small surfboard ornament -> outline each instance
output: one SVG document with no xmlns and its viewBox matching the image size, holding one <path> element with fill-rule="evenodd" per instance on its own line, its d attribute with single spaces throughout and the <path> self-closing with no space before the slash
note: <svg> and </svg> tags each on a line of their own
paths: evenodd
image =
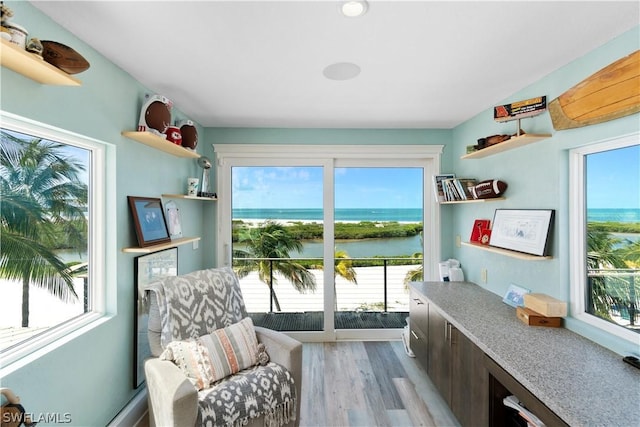
<svg viewBox="0 0 640 427">
<path fill-rule="evenodd" d="M 574 128 L 597 124 L 640 112 L 640 49 L 600 70 L 576 85 L 549 103 L 548 108 L 554 129 L 561 130 Z"/>
</svg>

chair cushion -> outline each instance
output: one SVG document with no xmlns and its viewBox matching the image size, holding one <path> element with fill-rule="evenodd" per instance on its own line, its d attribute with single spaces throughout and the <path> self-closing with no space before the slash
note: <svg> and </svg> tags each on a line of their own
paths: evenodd
<svg viewBox="0 0 640 427">
<path fill-rule="evenodd" d="M 258 343 L 252 319 L 247 317 L 241 321 L 225 328 L 219 329 L 210 334 L 205 335 L 193 340 L 171 342 L 160 356 L 161 360 L 169 360 L 176 364 L 199 390 L 206 388 L 215 382 L 259 363 L 259 352 Z"/>
<path fill-rule="evenodd" d="M 148 285 L 145 289 L 150 293 L 150 324 L 156 324 L 159 317 L 160 325 L 160 348 L 164 349 L 170 342 L 193 339 L 238 322 L 247 316 L 246 310 L 237 277 L 230 267 L 202 270 L 179 276 L 166 277 L 157 282 Z M 152 349 L 157 349 L 158 334 L 150 329 L 149 336 Z M 153 306 L 157 304 L 157 312 Z"/>
<path fill-rule="evenodd" d="M 237 427 L 245 425 L 250 419 L 265 415 L 265 426 L 282 426 L 296 419 L 296 408 L 297 404 L 295 382 L 290 372 L 281 365 L 271 362 L 264 366 L 257 366 L 240 372 L 224 379 L 210 388 L 198 392 L 198 421 L 196 425 L 217 426 L 230 426 Z"/>
</svg>

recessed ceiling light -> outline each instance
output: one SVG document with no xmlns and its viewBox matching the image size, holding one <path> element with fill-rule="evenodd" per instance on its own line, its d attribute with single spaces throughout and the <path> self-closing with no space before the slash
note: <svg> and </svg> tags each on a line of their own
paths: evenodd
<svg viewBox="0 0 640 427">
<path fill-rule="evenodd" d="M 359 66 L 353 63 L 343 62 L 339 63 L 335 63 L 328 66 L 323 70 L 323 75 L 327 78 L 333 80 L 347 80 L 352 79 L 356 77 L 360 74 L 361 70 Z"/>
<path fill-rule="evenodd" d="M 341 10 L 344 16 L 349 17 L 357 17 L 363 15 L 367 10 L 367 2 L 363 0 L 358 1 L 346 1 L 341 5 Z"/>
</svg>

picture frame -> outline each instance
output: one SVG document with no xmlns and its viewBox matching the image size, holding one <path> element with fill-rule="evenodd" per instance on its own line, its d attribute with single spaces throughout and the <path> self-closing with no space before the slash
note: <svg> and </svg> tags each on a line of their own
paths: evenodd
<svg viewBox="0 0 640 427">
<path fill-rule="evenodd" d="M 554 220 L 555 210 L 551 209 L 496 209 L 490 236 L 489 245 L 496 247 L 539 256 L 548 256 L 550 248 L 550 238 Z"/>
<path fill-rule="evenodd" d="M 181 220 L 180 211 L 177 205 L 174 201 L 170 201 L 165 205 L 166 210 L 166 214 L 167 226 L 171 240 L 183 237 Z"/>
<path fill-rule="evenodd" d="M 144 247 L 158 244 L 171 242 L 171 238 L 168 230 L 161 199 L 159 198 L 148 197 L 128 196 L 129 205 L 134 222 L 135 230 L 139 246 Z"/>
<path fill-rule="evenodd" d="M 178 275 L 178 248 L 174 247 L 144 255 L 139 256 L 134 259 L 134 301 L 135 301 L 133 345 L 134 352 L 133 359 L 133 389 L 138 388 L 144 381 L 144 361 L 151 356 L 148 338 L 148 328 L 149 306 L 145 293 L 145 288 L 159 278 Z"/>
<path fill-rule="evenodd" d="M 510 284 L 508 289 L 503 298 L 503 302 L 515 308 L 520 306 L 524 306 L 524 295 L 531 292 L 529 289 L 523 288 L 518 286 L 514 284 Z"/>
</svg>

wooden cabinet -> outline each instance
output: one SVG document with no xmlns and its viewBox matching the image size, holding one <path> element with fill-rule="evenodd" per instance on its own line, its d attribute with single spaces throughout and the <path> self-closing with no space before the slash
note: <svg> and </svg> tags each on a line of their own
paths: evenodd
<svg viewBox="0 0 640 427">
<path fill-rule="evenodd" d="M 410 347 L 416 358 L 426 370 L 427 369 L 428 351 L 428 304 L 418 293 L 412 290 L 410 297 Z"/>
<path fill-rule="evenodd" d="M 489 425 L 489 375 L 484 363 L 485 353 L 455 327 L 451 327 L 450 338 L 452 354 L 451 363 L 450 408 L 462 426 L 482 426 Z"/>
<path fill-rule="evenodd" d="M 484 365 L 484 353 L 440 314 L 436 308 L 416 292 L 412 290 L 410 308 L 411 348 L 419 362 L 425 367 L 430 378 L 462 426 L 488 426 L 489 398 L 488 373 Z"/>
<path fill-rule="evenodd" d="M 484 363 L 487 368 L 489 376 L 489 418 L 492 426 L 499 427 L 506 427 L 514 425 L 514 413 L 503 404 L 503 399 L 510 395 L 514 395 L 523 406 L 541 420 L 545 425 L 562 427 L 567 426 L 567 424 L 501 367 L 492 359 L 485 355 L 484 358 Z"/>
<path fill-rule="evenodd" d="M 450 381 L 451 357 L 449 336 L 451 329 L 451 324 L 435 309 L 433 305 L 429 305 L 429 312 L 428 349 L 428 367 L 427 372 L 431 380 L 445 400 L 449 405 L 450 401 Z"/>
</svg>

